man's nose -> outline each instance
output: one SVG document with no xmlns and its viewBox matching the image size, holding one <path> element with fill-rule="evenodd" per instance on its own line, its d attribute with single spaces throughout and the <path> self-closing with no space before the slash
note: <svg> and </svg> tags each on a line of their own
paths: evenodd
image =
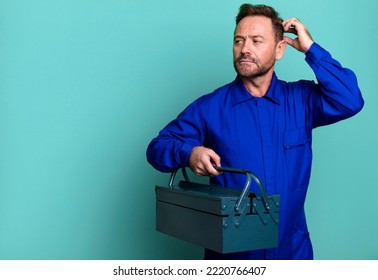
<svg viewBox="0 0 378 280">
<path fill-rule="evenodd" d="M 248 54 L 250 55 L 252 51 L 251 48 L 250 43 L 247 41 L 245 41 L 242 47 L 241 52 L 244 54 Z"/>
</svg>

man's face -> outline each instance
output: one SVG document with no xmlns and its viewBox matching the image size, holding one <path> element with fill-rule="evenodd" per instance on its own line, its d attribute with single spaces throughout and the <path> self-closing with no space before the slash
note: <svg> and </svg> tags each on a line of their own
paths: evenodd
<svg viewBox="0 0 378 280">
<path fill-rule="evenodd" d="M 236 71 L 241 77 L 248 78 L 254 78 L 262 76 L 271 71 L 273 71 L 273 67 L 276 59 L 276 45 L 273 27 L 270 19 L 263 16 L 247 16 L 240 21 L 235 30 L 234 39 L 233 52 L 234 66 Z"/>
</svg>

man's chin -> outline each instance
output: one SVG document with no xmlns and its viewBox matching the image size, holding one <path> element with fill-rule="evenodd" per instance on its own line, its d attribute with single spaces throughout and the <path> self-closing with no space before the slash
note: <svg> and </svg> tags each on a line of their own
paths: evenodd
<svg viewBox="0 0 378 280">
<path fill-rule="evenodd" d="M 239 75 L 244 77 L 255 76 L 256 72 L 256 70 L 251 67 L 241 67 L 239 66 L 235 68 L 236 71 Z"/>
<path fill-rule="evenodd" d="M 243 71 L 239 70 L 237 71 L 236 71 L 240 77 L 248 78 L 252 78 L 260 76 L 258 75 L 260 74 L 253 71 Z"/>
</svg>

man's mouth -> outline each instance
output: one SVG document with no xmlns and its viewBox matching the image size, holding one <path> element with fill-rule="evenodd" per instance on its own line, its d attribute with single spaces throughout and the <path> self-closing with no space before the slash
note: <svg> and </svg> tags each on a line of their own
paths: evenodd
<svg viewBox="0 0 378 280">
<path fill-rule="evenodd" d="M 246 60 L 245 59 L 237 61 L 241 64 L 250 64 L 254 63 L 254 62 L 250 60 Z"/>
<path fill-rule="evenodd" d="M 243 58 L 239 58 L 237 61 L 238 64 L 257 64 L 256 60 L 252 58 L 248 58 L 242 57 Z"/>
</svg>

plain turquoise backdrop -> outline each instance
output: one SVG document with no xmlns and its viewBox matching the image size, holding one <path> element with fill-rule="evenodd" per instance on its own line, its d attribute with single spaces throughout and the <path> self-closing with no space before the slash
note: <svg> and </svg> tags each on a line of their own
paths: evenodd
<svg viewBox="0 0 378 280">
<path fill-rule="evenodd" d="M 168 182 L 169 175 L 160 173 L 149 166 L 145 159 L 145 150 L 150 140 L 191 101 L 234 79 L 235 75 L 232 64 L 232 36 L 235 25 L 234 18 L 242 1 L 216 0 L 173 1 L 101 0 L 24 0 L 0 0 L 0 259 L 202 259 L 202 248 L 155 232 L 155 200 L 154 185 Z M 314 157 L 312 177 L 306 204 L 308 220 L 316 259 L 378 259 L 378 162 L 378 100 L 376 87 L 378 30 L 376 15 L 378 2 L 372 0 L 346 1 L 273 0 L 257 2 L 274 6 L 284 18 L 297 17 L 306 24 L 315 40 L 356 73 L 366 103 L 362 112 L 355 117 L 328 127 L 315 129 L 313 143 Z M 289 47 L 275 69 L 279 77 L 286 80 L 314 79 L 313 73 L 304 61 L 304 56 Z"/>
</svg>

